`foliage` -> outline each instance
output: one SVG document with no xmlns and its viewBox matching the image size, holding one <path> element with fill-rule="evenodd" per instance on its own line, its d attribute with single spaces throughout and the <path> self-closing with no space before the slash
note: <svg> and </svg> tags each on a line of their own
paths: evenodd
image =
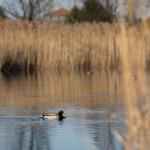
<svg viewBox="0 0 150 150">
<path fill-rule="evenodd" d="M 70 14 L 66 16 L 65 23 L 70 23 L 81 22 L 82 20 L 82 16 L 81 18 L 82 13 L 80 9 L 76 6 L 75 6 L 71 9 L 71 13 Z"/>
<path fill-rule="evenodd" d="M 110 22 L 112 21 L 111 16 L 108 12 L 98 0 L 86 0 L 84 3 L 84 7 L 81 9 L 77 8 L 77 6 L 74 6 L 72 9 L 70 14 L 66 16 L 66 18 L 65 22 L 67 23 L 84 22 L 94 22 L 92 21 L 99 22 L 101 21 L 106 22 Z"/>
<path fill-rule="evenodd" d="M 92 21 L 101 22 L 99 21 L 109 22 L 111 21 L 111 17 L 110 16 L 106 10 L 98 0 L 86 0 L 84 3 L 84 7 L 82 9 L 83 20 L 89 22 L 94 22 Z"/>
<path fill-rule="evenodd" d="M 0 7 L 0 17 L 1 19 L 5 19 L 6 17 L 6 16 L 2 7 Z"/>
<path fill-rule="evenodd" d="M 147 20 L 148 27 L 150 28 L 150 16 Z"/>
</svg>

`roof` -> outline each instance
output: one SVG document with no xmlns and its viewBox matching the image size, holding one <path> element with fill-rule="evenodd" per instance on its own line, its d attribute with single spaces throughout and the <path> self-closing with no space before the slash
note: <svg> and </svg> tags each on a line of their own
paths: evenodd
<svg viewBox="0 0 150 150">
<path fill-rule="evenodd" d="M 65 16 L 71 13 L 70 12 L 70 11 L 62 8 L 60 9 L 59 9 L 50 13 L 47 14 L 48 17 L 49 15 L 52 16 Z"/>
</svg>

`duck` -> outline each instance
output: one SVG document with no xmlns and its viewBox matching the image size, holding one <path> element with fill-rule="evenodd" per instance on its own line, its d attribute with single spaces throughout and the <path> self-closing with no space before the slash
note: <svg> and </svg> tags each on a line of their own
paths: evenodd
<svg viewBox="0 0 150 150">
<path fill-rule="evenodd" d="M 137 76 L 135 75 L 133 75 L 129 78 L 133 79 L 137 79 Z"/>
<path fill-rule="evenodd" d="M 63 115 L 66 115 L 63 110 L 59 110 L 58 113 L 44 113 L 40 115 L 43 119 L 48 119 L 55 120 L 56 119 L 61 120 L 65 118 Z"/>
</svg>

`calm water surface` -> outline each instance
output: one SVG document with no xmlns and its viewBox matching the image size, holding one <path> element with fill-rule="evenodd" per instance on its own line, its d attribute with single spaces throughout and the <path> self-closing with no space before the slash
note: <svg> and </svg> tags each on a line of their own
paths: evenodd
<svg viewBox="0 0 150 150">
<path fill-rule="evenodd" d="M 122 74 L 118 71 L 104 70 L 94 71 L 94 75 L 88 75 L 84 72 L 48 71 L 41 71 L 26 73 L 24 72 L 0 73 L 0 150 L 77 150 L 121 150 L 123 147 L 110 131 L 112 126 L 121 134 L 124 128 L 124 123 L 119 120 L 110 121 L 109 117 L 111 113 L 119 114 L 123 116 L 125 108 L 122 93 Z M 43 120 L 38 116 L 42 113 L 47 112 L 57 112 L 62 109 L 67 114 L 67 118 L 62 121 L 54 120 L 55 121 L 47 120 Z"/>
</svg>

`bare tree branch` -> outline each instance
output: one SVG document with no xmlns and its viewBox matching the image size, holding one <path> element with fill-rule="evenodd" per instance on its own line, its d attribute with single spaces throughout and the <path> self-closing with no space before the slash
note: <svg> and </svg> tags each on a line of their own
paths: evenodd
<svg viewBox="0 0 150 150">
<path fill-rule="evenodd" d="M 99 0 L 101 3 L 106 9 L 109 14 L 111 14 L 113 19 L 117 20 L 118 15 L 119 1 L 120 0 Z"/>
<path fill-rule="evenodd" d="M 5 0 L 5 10 L 8 14 L 12 16 L 16 19 L 21 18 L 21 19 L 25 19 L 30 21 L 37 20 L 43 20 L 45 15 L 45 13 L 49 13 L 51 10 L 53 6 L 53 0 L 15 0 L 11 1 L 9 0 Z"/>
</svg>

